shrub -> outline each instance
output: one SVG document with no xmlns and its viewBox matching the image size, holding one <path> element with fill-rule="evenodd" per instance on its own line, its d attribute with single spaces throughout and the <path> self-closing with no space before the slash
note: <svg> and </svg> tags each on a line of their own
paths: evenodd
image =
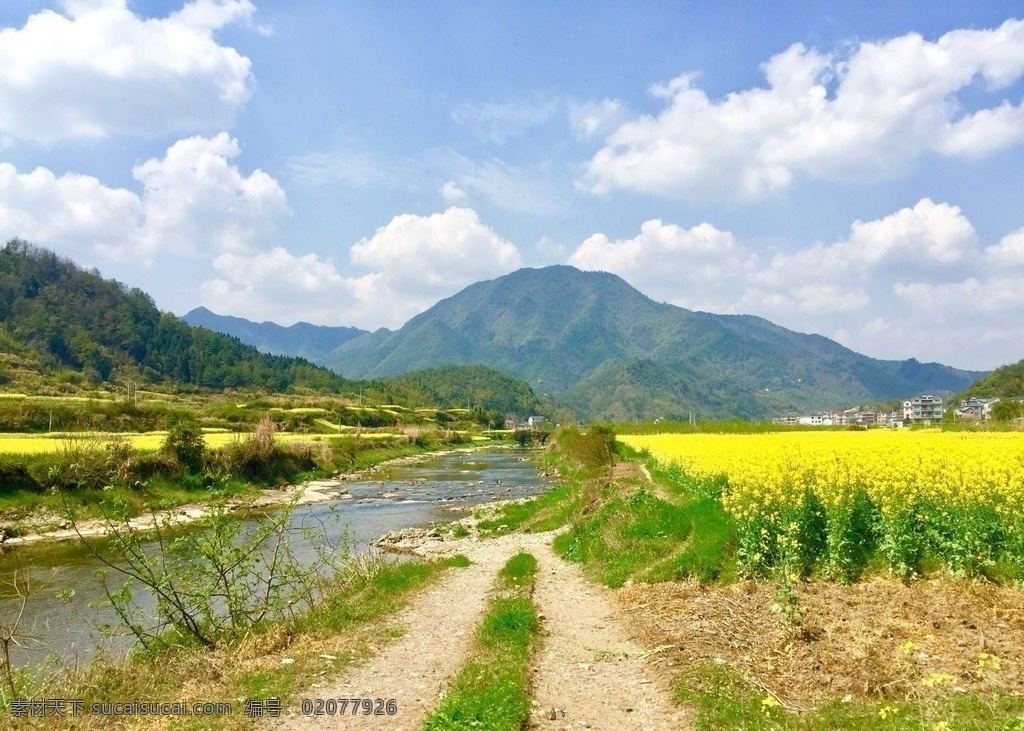
<svg viewBox="0 0 1024 731">
<path fill-rule="evenodd" d="M 172 425 L 164 442 L 163 448 L 164 452 L 174 457 L 182 468 L 192 472 L 198 471 L 203 465 L 204 456 L 206 447 L 201 428 L 195 419 L 182 419 Z"/>
</svg>

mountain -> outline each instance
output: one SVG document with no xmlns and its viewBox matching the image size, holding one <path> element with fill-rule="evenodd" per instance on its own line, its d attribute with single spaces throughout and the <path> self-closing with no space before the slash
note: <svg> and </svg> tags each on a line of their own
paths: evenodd
<svg viewBox="0 0 1024 731">
<path fill-rule="evenodd" d="M 0 250 L 0 381 L 9 383 L 31 372 L 39 376 L 70 374 L 94 384 L 123 377 L 135 380 L 168 381 L 217 390 L 236 387 L 252 387 L 280 391 L 295 387 L 339 390 L 349 385 L 345 379 L 304 359 L 265 354 L 233 337 L 191 326 L 171 314 L 160 312 L 146 292 L 101 277 L 97 272 L 85 270 L 47 250 L 14 238 Z"/>
<path fill-rule="evenodd" d="M 321 362 L 348 377 L 379 377 L 449 364 L 483 364 L 527 381 L 537 391 L 550 394 L 574 408 L 583 418 L 625 419 L 688 416 L 761 418 L 791 411 L 804 412 L 920 394 L 959 391 L 982 374 L 914 361 L 881 361 L 858 354 L 824 337 L 793 332 L 761 318 L 694 312 L 651 300 L 614 274 L 582 271 L 565 265 L 538 269 L 524 269 L 502 277 L 472 285 L 417 316 L 397 331 L 380 330 L 346 341 Z"/>
<path fill-rule="evenodd" d="M 302 321 L 286 327 L 272 322 L 257 323 L 243 318 L 215 314 L 205 307 L 197 307 L 186 314 L 182 319 L 189 324 L 236 337 L 243 342 L 267 353 L 302 357 L 314 362 L 322 361 L 330 352 L 349 340 L 367 332 L 353 327 L 339 327 L 317 326 Z"/>
</svg>

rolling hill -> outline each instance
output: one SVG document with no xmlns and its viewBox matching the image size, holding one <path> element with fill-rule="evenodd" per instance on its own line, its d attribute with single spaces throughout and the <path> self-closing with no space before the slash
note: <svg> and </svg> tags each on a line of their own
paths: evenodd
<svg viewBox="0 0 1024 731">
<path fill-rule="evenodd" d="M 14 238 L 0 250 L 0 373 L 0 381 L 14 381 L 19 372 L 36 371 L 41 378 L 72 374 L 93 385 L 122 377 L 153 382 L 168 382 L 216 390 L 244 387 L 282 391 L 295 387 L 340 390 L 348 384 L 343 377 L 303 359 L 263 353 L 233 337 L 202 328 L 194 328 L 173 315 L 159 311 L 147 293 L 101 277 L 97 272 L 85 270 L 47 250 Z"/>
<path fill-rule="evenodd" d="M 960 398 L 987 398 L 1018 399 L 1024 396 L 1024 359 L 1016 363 L 1008 364 L 1000 367 L 973 383 L 960 394 Z"/>
<path fill-rule="evenodd" d="M 535 390 L 555 396 L 585 418 L 625 419 L 688 416 L 761 418 L 791 411 L 809 411 L 910 396 L 922 392 L 958 392 L 983 374 L 914 360 L 884 361 L 858 354 L 823 336 L 792 332 L 761 318 L 694 312 L 651 300 L 613 274 L 581 271 L 565 265 L 538 269 L 524 269 L 496 279 L 472 285 L 417 316 L 397 331 L 382 330 L 357 336 L 341 345 L 320 362 L 349 378 L 373 378 L 453 364 L 483 364 L 527 381 Z"/>
</svg>

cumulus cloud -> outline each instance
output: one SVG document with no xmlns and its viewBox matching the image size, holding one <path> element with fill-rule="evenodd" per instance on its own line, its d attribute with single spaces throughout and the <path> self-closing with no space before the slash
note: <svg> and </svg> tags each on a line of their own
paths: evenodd
<svg viewBox="0 0 1024 731">
<path fill-rule="evenodd" d="M 163 19 L 143 19 L 130 10 L 126 0 L 65 0 L 62 13 L 47 9 L 31 16 L 22 28 L 0 29 L 0 136 L 51 143 L 64 139 L 104 137 L 113 134 L 156 135 L 185 130 L 224 128 L 230 124 L 237 109 L 247 101 L 251 92 L 251 61 L 232 48 L 217 44 L 213 33 L 227 25 L 249 19 L 256 12 L 251 0 L 193 0 Z"/>
<path fill-rule="evenodd" d="M 1024 227 L 1003 237 L 997 244 L 985 249 L 985 256 L 990 265 L 997 268 L 1004 267 L 1014 267 L 1024 269 Z"/>
<path fill-rule="evenodd" d="M 914 33 L 877 43 L 861 43 L 846 57 L 825 54 L 798 44 L 771 58 L 762 66 L 768 86 L 734 92 L 714 100 L 697 86 L 694 74 L 685 74 L 651 89 L 652 95 L 665 101 L 666 109 L 654 116 L 644 115 L 615 129 L 589 163 L 583 186 L 598 194 L 622 187 L 674 198 L 732 198 L 755 199 L 789 187 L 797 176 L 825 179 L 876 179 L 899 175 L 917 156 L 930 151 L 956 157 L 977 157 L 1024 142 L 1024 106 L 1002 98 L 991 105 L 968 109 L 966 89 L 996 95 L 1024 76 L 1024 20 L 1009 20 L 992 30 L 954 30 L 931 42 Z"/>
<path fill-rule="evenodd" d="M 925 199 L 876 220 L 853 222 L 846 237 L 831 243 L 813 243 L 788 251 L 765 255 L 706 222 L 688 229 L 656 220 L 646 221 L 635 238 L 614 240 L 597 233 L 582 242 L 567 260 L 580 268 L 614 272 L 654 298 L 692 309 L 728 314 L 757 314 L 796 331 L 821 333 L 869 355 L 940 361 L 963 367 L 992 367 L 996 354 L 1019 350 L 1024 326 L 1024 228 L 1011 233 L 983 248 L 971 223 L 958 207 Z"/>
<path fill-rule="evenodd" d="M 516 246 L 498 235 L 495 231 L 481 222 L 476 212 L 469 208 L 451 207 L 444 212 L 426 216 L 406 214 L 396 216 L 372 236 L 355 243 L 350 250 L 351 262 L 382 274 L 381 285 L 414 301 L 409 307 L 417 311 L 423 301 L 434 301 L 476 281 L 507 273 L 521 266 L 521 256 Z"/>
<path fill-rule="evenodd" d="M 239 251 L 265 246 L 277 238 L 281 224 L 288 213 L 287 197 L 277 181 L 260 169 L 245 176 L 231 161 L 241 153 L 237 141 L 223 132 L 213 138 L 193 137 L 176 142 L 162 159 L 152 159 L 135 167 L 132 175 L 142 183 L 146 218 L 139 246 L 144 254 L 151 255 L 157 252 L 180 253 Z M 123 257 L 127 252 L 121 247 L 112 254 Z"/>
<path fill-rule="evenodd" d="M 475 281 L 505 274 L 521 266 L 519 249 L 486 226 L 472 209 L 452 207 L 443 212 L 427 216 L 401 214 L 370 236 L 350 246 L 350 261 L 366 273 L 348 276 L 341 274 L 331 260 L 323 260 L 313 254 L 298 257 L 279 247 L 265 253 L 220 255 L 214 262 L 221 276 L 204 284 L 202 290 L 205 304 L 215 310 L 288 322 L 300 319 L 327 324 L 343 324 L 370 328 L 398 326 L 444 297 L 449 296 Z"/>
<path fill-rule="evenodd" d="M 866 222 L 858 220 L 851 225 L 849 236 L 842 241 L 827 245 L 817 244 L 795 251 L 776 254 L 765 269 L 757 274 L 753 281 L 761 285 L 775 288 L 792 285 L 796 277 L 808 281 L 850 281 L 861 282 L 897 271 L 905 275 L 910 272 L 932 271 L 962 262 L 976 254 L 977 238 L 974 228 L 958 207 L 924 198 L 911 208 L 904 208 L 881 219 Z"/>
<path fill-rule="evenodd" d="M 268 320 L 289 324 L 300 320 L 316 323 L 337 324 L 339 311 L 344 311 L 357 287 L 340 274 L 332 261 L 320 259 L 316 254 L 295 255 L 280 246 L 253 254 L 225 253 L 215 258 L 213 263 L 220 276 L 201 284 L 200 295 L 205 304 L 220 313 L 232 313 L 256 320 Z"/>
<path fill-rule="evenodd" d="M 567 262 L 582 269 L 614 272 L 630 281 L 642 282 L 644 291 L 655 298 L 692 309 L 719 309 L 724 295 L 735 297 L 741 293 L 746 280 L 756 268 L 756 256 L 741 249 L 730 232 L 722 231 L 705 222 L 688 229 L 655 219 L 643 223 L 639 235 L 630 239 L 609 240 L 602 232 L 589 236 L 569 257 Z"/>
<path fill-rule="evenodd" d="M 144 215 L 144 204 L 136 194 L 126 189 L 107 188 L 95 177 L 73 174 L 58 176 L 41 167 L 22 175 L 10 163 L 0 163 L 0 240 L 6 241 L 17 236 L 44 245 L 72 256 L 78 256 L 91 251 L 94 245 L 123 245 L 138 239 Z"/>
<path fill-rule="evenodd" d="M 42 167 L 23 174 L 7 163 L 0 163 L 0 240 L 18 236 L 74 257 L 92 258 L 98 252 L 107 262 L 131 262 L 151 265 L 158 257 L 205 254 L 215 256 L 224 251 L 261 250 L 273 242 L 289 208 L 283 191 L 272 178 L 258 169 L 246 176 L 231 161 L 240 153 L 237 142 L 224 133 L 211 138 L 193 137 L 174 143 L 164 157 L 147 160 L 133 168 L 133 176 L 141 184 L 142 194 L 123 188 L 110 188 L 94 177 L 72 174 L 57 176 Z"/>
</svg>

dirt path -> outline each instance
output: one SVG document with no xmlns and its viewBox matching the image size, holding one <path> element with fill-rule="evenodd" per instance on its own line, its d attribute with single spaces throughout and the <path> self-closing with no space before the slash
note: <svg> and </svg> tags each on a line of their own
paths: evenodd
<svg viewBox="0 0 1024 731">
<path fill-rule="evenodd" d="M 630 640 L 607 590 L 586 581 L 577 568 L 554 555 L 548 541 L 533 550 L 540 564 L 534 597 L 544 617 L 544 640 L 535 662 L 534 689 L 534 706 L 530 727 L 553 730 L 590 728 L 599 731 L 668 731 L 687 727 L 686 714 L 672 705 L 669 692 L 650 671 L 643 648 Z"/>
<path fill-rule="evenodd" d="M 354 729 L 382 731 L 417 731 L 428 713 L 436 706 L 449 680 L 453 677 L 483 613 L 486 600 L 498 570 L 510 556 L 521 550 L 530 551 L 540 562 L 535 596 L 543 621 L 543 641 L 534 664 L 534 706 L 529 728 L 546 729 L 613 729 L 617 731 L 666 731 L 685 728 L 685 717 L 671 702 L 668 691 L 651 674 L 642 648 L 632 642 L 616 614 L 609 592 L 584 580 L 577 567 L 561 560 L 551 550 L 553 534 L 513 535 L 482 541 L 463 540 L 426 543 L 420 552 L 433 555 L 463 553 L 473 562 L 469 568 L 454 570 L 442 583 L 417 598 L 414 604 L 394 619 L 405 634 L 363 665 L 310 690 L 304 696 L 311 699 L 366 698 L 395 698 L 399 713 L 393 717 L 355 716 L 293 717 L 273 727 L 287 729 Z"/>
<path fill-rule="evenodd" d="M 305 717 L 300 715 L 273 725 L 274 729 L 359 729 L 363 731 L 415 731 L 420 728 L 426 716 L 438 703 L 441 693 L 458 668 L 462 657 L 482 616 L 488 594 L 498 571 L 507 559 L 523 547 L 523 536 L 512 535 L 477 543 L 458 542 L 458 551 L 471 557 L 472 565 L 467 568 L 452 570 L 443 582 L 415 599 L 414 604 L 395 618 L 395 624 L 405 629 L 402 637 L 387 646 L 367 663 L 308 691 L 303 697 L 311 699 L 368 698 L 396 699 L 398 712 L 395 716 L 347 715 Z"/>
</svg>

